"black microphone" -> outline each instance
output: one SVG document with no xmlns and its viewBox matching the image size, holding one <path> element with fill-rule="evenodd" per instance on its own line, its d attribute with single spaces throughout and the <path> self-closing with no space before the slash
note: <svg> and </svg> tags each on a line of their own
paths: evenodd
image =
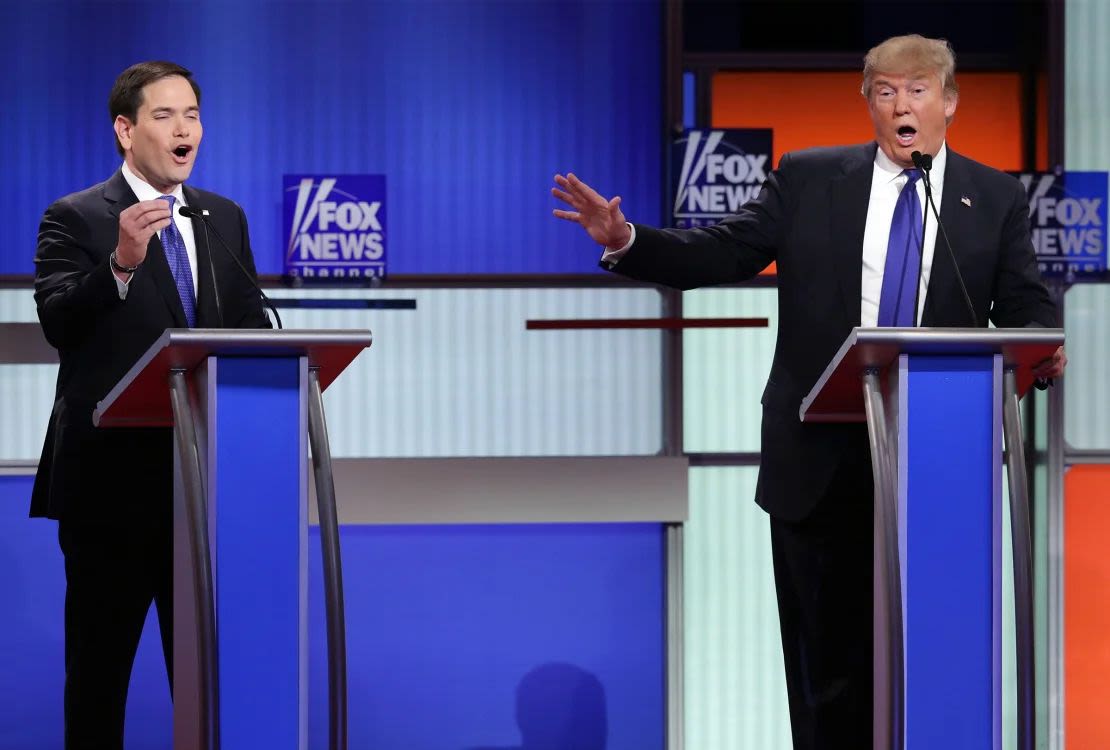
<svg viewBox="0 0 1110 750">
<path fill-rule="evenodd" d="M 179 205 L 179 214 L 191 218 L 195 217 L 202 219 L 202 226 L 204 230 L 206 247 L 208 247 L 207 260 L 207 264 L 210 275 L 217 314 L 217 320 L 220 328 L 224 328 L 224 321 L 222 313 L 222 309 L 212 257 L 211 246 L 208 230 L 208 223 L 203 220 L 203 215 L 207 215 L 207 211 L 200 209 L 193 209 L 184 205 Z"/>
<path fill-rule="evenodd" d="M 973 327 L 979 327 L 977 315 L 968 293 L 961 273 L 955 258 L 953 249 L 939 215 L 932 196 L 930 174 L 932 166 L 933 156 L 917 151 L 911 152 L 911 158 L 915 166 L 922 172 L 927 204 L 929 205 L 936 220 L 945 244 L 947 252 L 954 270 L 959 287 L 968 310 Z"/>
<path fill-rule="evenodd" d="M 181 215 L 200 220 L 205 228 L 206 238 L 209 227 L 227 254 L 234 262 L 248 281 L 258 293 L 263 301 L 273 313 L 279 330 L 283 329 L 282 322 L 275 306 L 258 284 L 253 275 L 243 264 L 231 249 L 215 227 L 209 220 L 209 210 L 182 205 L 178 210 Z M 209 242 L 209 264 L 212 275 L 213 286 L 215 287 L 215 275 L 211 255 L 211 246 Z M 219 310 L 218 294 L 217 292 L 217 306 Z M 222 326 L 222 311 L 220 317 Z"/>
<path fill-rule="evenodd" d="M 914 294 L 913 317 L 913 323 L 914 327 L 920 326 L 919 312 L 921 283 L 923 274 L 925 242 L 927 220 L 928 212 L 923 212 L 921 232 L 921 240 L 918 247 L 919 253 L 919 258 L 918 273 L 916 279 Z M 921 156 L 920 152 L 915 152 L 911 155 L 916 167 L 918 163 L 917 157 Z M 926 192 L 926 199 L 928 202 L 928 186 L 924 179 L 925 173 L 923 169 L 921 171 Z M 908 183 L 902 190 L 908 189 L 917 190 Z"/>
</svg>

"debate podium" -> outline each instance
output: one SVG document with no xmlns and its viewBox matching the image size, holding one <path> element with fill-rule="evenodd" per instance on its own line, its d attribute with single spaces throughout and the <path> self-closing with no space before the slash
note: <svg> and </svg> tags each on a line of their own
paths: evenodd
<svg viewBox="0 0 1110 750">
<path fill-rule="evenodd" d="M 175 440 L 174 555 L 174 747 L 193 750 L 300 749 L 307 747 L 308 724 L 307 573 L 308 527 L 308 455 L 311 447 L 319 508 L 328 632 L 330 748 L 346 748 L 346 678 L 342 586 L 333 482 L 321 393 L 372 340 L 369 330 L 270 330 L 167 329 L 96 408 L 93 418 L 98 427 L 173 426 Z"/>
<path fill-rule="evenodd" d="M 1002 441 L 1005 436 L 1013 547 L 1016 633 L 1019 750 L 1032 750 L 1034 742 L 1032 576 L 1028 491 L 1017 401 L 1032 385 L 1031 367 L 1051 356 L 1064 341 L 1063 329 L 977 329 L 855 328 L 800 406 L 800 418 L 807 422 L 861 422 L 868 424 L 875 484 L 874 745 L 875 750 L 958 750 L 1002 747 Z"/>
</svg>

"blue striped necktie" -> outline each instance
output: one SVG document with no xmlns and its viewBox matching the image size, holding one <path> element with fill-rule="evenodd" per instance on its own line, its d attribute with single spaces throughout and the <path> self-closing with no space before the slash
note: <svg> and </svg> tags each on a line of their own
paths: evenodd
<svg viewBox="0 0 1110 750">
<path fill-rule="evenodd" d="M 915 185 L 921 174 L 917 169 L 902 171 L 908 178 L 899 195 L 893 215 L 882 282 L 877 325 L 882 326 L 913 327 L 916 319 L 915 305 L 922 248 L 922 231 L 923 227 L 921 205 Z"/>
<path fill-rule="evenodd" d="M 171 215 L 171 222 L 169 226 L 162 230 L 160 237 L 165 253 L 184 311 L 186 320 L 189 327 L 196 327 L 196 316 L 193 280 L 186 248 L 183 239 L 172 218 L 175 204 L 175 196 L 165 194 L 162 199 L 167 201 L 170 207 Z"/>
</svg>

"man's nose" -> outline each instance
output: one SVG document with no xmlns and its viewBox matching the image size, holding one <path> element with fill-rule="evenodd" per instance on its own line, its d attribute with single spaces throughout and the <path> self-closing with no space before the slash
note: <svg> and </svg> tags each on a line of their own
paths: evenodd
<svg viewBox="0 0 1110 750">
<path fill-rule="evenodd" d="M 909 104 L 910 98 L 905 92 L 896 92 L 894 99 L 894 110 L 896 114 L 901 114 L 908 113 L 910 110 Z"/>
<path fill-rule="evenodd" d="M 185 136 L 189 135 L 189 120 L 183 117 L 176 119 L 174 133 L 175 136 Z"/>
</svg>

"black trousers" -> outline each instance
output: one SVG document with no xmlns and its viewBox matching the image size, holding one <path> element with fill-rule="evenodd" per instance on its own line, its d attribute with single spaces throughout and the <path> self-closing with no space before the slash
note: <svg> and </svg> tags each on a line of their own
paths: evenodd
<svg viewBox="0 0 1110 750">
<path fill-rule="evenodd" d="M 63 522 L 59 522 L 59 542 L 64 555 L 67 584 L 65 607 L 65 677 L 64 704 L 66 750 L 122 750 L 127 692 L 134 658 L 151 602 L 157 607 L 164 656 L 172 693 L 172 529 L 165 523 L 130 523 L 119 526 Z"/>
<path fill-rule="evenodd" d="M 872 746 L 872 697 L 873 481 L 865 431 L 856 445 L 854 440 L 841 467 L 813 512 L 801 521 L 791 523 L 771 518 L 771 540 L 794 750 L 870 750 Z"/>
</svg>

